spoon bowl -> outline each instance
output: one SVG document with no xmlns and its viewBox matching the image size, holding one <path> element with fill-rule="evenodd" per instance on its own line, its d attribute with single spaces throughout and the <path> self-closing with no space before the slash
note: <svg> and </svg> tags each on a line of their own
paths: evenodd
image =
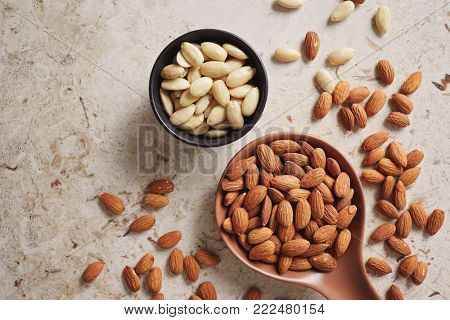
<svg viewBox="0 0 450 320">
<path fill-rule="evenodd" d="M 323 140 L 309 135 L 289 132 L 290 133 L 274 133 L 259 138 L 251 142 L 241 149 L 232 159 L 223 174 L 216 194 L 215 205 L 216 221 L 223 239 L 230 251 L 243 263 L 248 267 L 258 272 L 274 279 L 307 286 L 319 292 L 328 299 L 380 299 L 379 295 L 370 282 L 364 264 L 362 251 L 364 235 L 366 210 L 363 189 L 357 174 L 351 165 L 339 151 Z M 227 216 L 227 207 L 222 204 L 225 193 L 220 186 L 226 171 L 231 164 L 254 155 L 257 146 L 263 143 L 268 145 L 272 142 L 279 139 L 301 140 L 306 141 L 315 148 L 319 147 L 323 149 L 328 156 L 337 160 L 342 170 L 349 175 L 354 193 L 353 203 L 358 209 L 357 214 L 348 228 L 351 232 L 352 239 L 346 253 L 337 259 L 338 263 L 336 269 L 329 273 L 324 273 L 313 270 L 299 272 L 289 270 L 280 276 L 274 265 L 248 259 L 247 252 L 240 247 L 234 236 L 224 231 L 221 227 Z"/>
</svg>

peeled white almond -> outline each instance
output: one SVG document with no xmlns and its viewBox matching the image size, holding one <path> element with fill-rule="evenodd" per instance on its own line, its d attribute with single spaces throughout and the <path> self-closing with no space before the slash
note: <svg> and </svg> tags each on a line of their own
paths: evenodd
<svg viewBox="0 0 450 320">
<path fill-rule="evenodd" d="M 189 133 L 195 136 L 202 135 L 206 133 L 209 129 L 209 126 L 205 121 L 197 127 L 191 130 Z"/>
<path fill-rule="evenodd" d="M 354 11 L 355 7 L 355 5 L 353 1 L 344 1 L 338 4 L 338 5 L 333 11 L 330 16 L 330 21 L 335 22 L 341 21 L 345 19 Z"/>
<path fill-rule="evenodd" d="M 225 81 L 219 80 L 217 80 L 213 82 L 212 88 L 211 90 L 214 98 L 221 106 L 225 107 L 228 103 L 230 100 L 230 96 L 229 91 L 227 87 L 224 82 Z"/>
<path fill-rule="evenodd" d="M 200 98 L 194 96 L 190 93 L 190 89 L 188 89 L 184 91 L 180 98 L 180 105 L 183 107 L 185 107 L 189 106 L 197 101 Z"/>
<path fill-rule="evenodd" d="M 240 99 L 245 98 L 245 97 L 253 87 L 252 85 L 246 84 L 245 85 L 231 89 L 232 90 L 229 90 L 231 97 Z"/>
<path fill-rule="evenodd" d="M 198 79 L 201 78 L 200 67 L 191 67 L 188 72 L 187 75 L 187 79 L 191 84 Z"/>
<path fill-rule="evenodd" d="M 228 132 L 227 130 L 222 130 L 215 129 L 207 131 L 205 135 L 208 137 L 213 138 L 217 138 L 225 136 Z"/>
<path fill-rule="evenodd" d="M 324 69 L 319 69 L 316 73 L 315 78 L 317 82 L 317 83 L 320 87 L 323 90 L 331 94 L 333 93 L 336 82 L 328 71 Z"/>
<path fill-rule="evenodd" d="M 165 79 L 170 80 L 178 78 L 183 77 L 185 70 L 184 68 L 176 64 L 172 64 L 165 66 L 161 71 L 161 77 Z"/>
<path fill-rule="evenodd" d="M 295 9 L 300 7 L 304 4 L 304 0 L 276 0 L 277 3 L 281 6 L 288 9 Z"/>
<path fill-rule="evenodd" d="M 260 91 L 259 93 L 259 88 L 255 87 L 247 94 L 242 104 L 242 114 L 245 116 L 251 116 L 255 111 L 257 107 L 259 101 Z"/>
<path fill-rule="evenodd" d="M 172 115 L 174 108 L 172 101 L 168 92 L 162 89 L 160 89 L 160 96 L 163 107 L 165 111 L 169 116 Z"/>
<path fill-rule="evenodd" d="M 244 119 L 242 115 L 241 108 L 241 106 L 235 101 L 231 101 L 227 104 L 226 111 L 226 115 L 228 123 L 230 124 L 232 129 L 237 130 L 241 129 L 244 125 Z"/>
<path fill-rule="evenodd" d="M 190 83 L 185 79 L 181 78 L 176 78 L 178 79 L 168 80 L 163 80 L 161 84 L 161 88 L 165 90 L 173 91 L 174 90 L 184 90 L 189 88 L 190 87 Z"/>
<path fill-rule="evenodd" d="M 188 131 L 192 130 L 196 128 L 202 124 L 204 120 L 204 115 L 202 114 L 198 115 L 194 115 L 187 121 L 179 126 L 180 129 Z"/>
<path fill-rule="evenodd" d="M 204 58 L 202 53 L 200 49 L 194 45 L 188 42 L 183 42 L 181 45 L 181 51 L 183 56 L 189 64 L 190 64 L 195 67 L 199 67 L 204 62 Z"/>
<path fill-rule="evenodd" d="M 230 44 L 224 44 L 223 47 L 230 56 L 241 60 L 245 60 L 249 58 L 248 57 L 242 50 L 235 46 Z"/>
<path fill-rule="evenodd" d="M 354 49 L 350 48 L 338 48 L 340 49 L 336 49 L 329 54 L 328 57 L 328 62 L 332 65 L 336 66 L 341 65 L 347 62 L 353 58 L 354 56 Z"/>
<path fill-rule="evenodd" d="M 226 80 L 226 85 L 230 88 L 235 88 L 241 86 L 245 84 L 251 79 L 252 79 L 256 72 L 256 69 L 249 66 L 245 66 L 231 72 L 227 77 Z"/>
<path fill-rule="evenodd" d="M 192 96 L 197 97 L 201 97 L 207 94 L 211 89 L 213 84 L 213 80 L 211 78 L 207 77 L 203 77 L 199 79 L 198 79 L 192 83 L 189 89 Z"/>
<path fill-rule="evenodd" d="M 226 63 L 218 61 L 210 61 L 202 64 L 200 71 L 203 76 L 205 76 L 213 78 L 220 78 L 229 74 L 230 72 L 230 68 Z"/>
<path fill-rule="evenodd" d="M 207 123 L 210 125 L 214 125 L 226 120 L 227 116 L 226 115 L 226 111 L 224 107 L 220 106 L 217 106 L 212 109 L 207 118 Z"/>
<path fill-rule="evenodd" d="M 175 112 L 170 116 L 170 121 L 173 125 L 177 126 L 184 123 L 190 119 L 194 114 L 195 110 L 195 105 L 190 105 L 190 106 L 182 108 Z"/>
<path fill-rule="evenodd" d="M 184 57 L 181 52 L 178 52 L 176 56 L 176 60 L 177 64 L 184 68 L 190 68 L 191 66 L 191 65 Z"/>
<path fill-rule="evenodd" d="M 201 47 L 202 46 L 196 43 L 194 43 L 194 47 L 195 45 L 201 52 L 204 58 L 204 62 L 209 61 L 210 61 L 210 59 L 203 51 Z"/>
<path fill-rule="evenodd" d="M 243 60 L 238 59 L 234 58 L 228 58 L 225 62 L 225 63 L 229 68 L 229 73 L 241 67 L 245 64 L 245 61 Z"/>
<path fill-rule="evenodd" d="M 389 8 L 390 7 L 385 6 L 381 5 L 383 6 L 379 6 L 374 19 L 375 25 L 377 29 L 380 34 L 384 34 L 389 32 L 391 28 L 391 12 Z"/>
<path fill-rule="evenodd" d="M 274 55 L 276 59 L 280 62 L 282 62 L 286 63 L 296 61 L 300 56 L 300 52 L 297 50 L 293 48 L 286 46 L 280 48 L 276 48 Z"/>
<path fill-rule="evenodd" d="M 211 102 L 212 100 L 212 96 L 211 94 L 207 94 L 202 97 L 195 103 L 196 107 L 195 113 L 196 115 L 201 114 L 203 113 Z"/>
<path fill-rule="evenodd" d="M 217 44 L 212 42 L 202 42 L 201 47 L 202 51 L 212 60 L 214 60 L 224 62 L 226 59 L 228 54 L 224 48 Z"/>
</svg>

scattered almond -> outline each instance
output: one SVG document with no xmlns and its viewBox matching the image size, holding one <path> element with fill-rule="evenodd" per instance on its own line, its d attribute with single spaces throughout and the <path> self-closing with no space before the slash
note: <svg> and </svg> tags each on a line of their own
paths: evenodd
<svg viewBox="0 0 450 320">
<path fill-rule="evenodd" d="M 385 131 L 381 131 L 373 134 L 367 137 L 364 141 L 362 145 L 362 149 L 365 151 L 370 151 L 375 149 L 379 147 L 385 143 L 388 140 L 389 136 L 389 132 Z"/>
<path fill-rule="evenodd" d="M 400 127 L 406 127 L 410 125 L 410 122 L 407 116 L 407 115 L 404 114 L 400 112 L 392 112 L 388 115 L 387 120 L 388 122 L 395 126 Z"/>
<path fill-rule="evenodd" d="M 388 239 L 395 234 L 396 228 L 395 224 L 389 223 L 384 223 L 378 227 L 374 230 L 371 236 L 371 240 L 376 243 L 379 242 L 384 241 Z"/>
<path fill-rule="evenodd" d="M 425 209 L 421 203 L 419 202 L 415 202 L 411 204 L 409 211 L 411 215 L 412 219 L 419 229 L 424 229 L 426 224 L 427 218 Z"/>
<path fill-rule="evenodd" d="M 181 274 L 183 271 L 183 259 L 184 259 L 182 251 L 178 248 L 174 248 L 171 253 L 169 259 L 169 268 L 173 274 Z"/>
<path fill-rule="evenodd" d="M 332 98 L 331 94 L 325 91 L 320 94 L 320 95 L 315 105 L 315 111 L 314 111 L 316 119 L 321 119 L 325 117 L 331 109 L 332 105 Z"/>
<path fill-rule="evenodd" d="M 410 94 L 414 92 L 420 87 L 422 80 L 422 72 L 420 71 L 416 71 L 408 77 L 402 85 L 399 91 L 405 94 Z"/>
<path fill-rule="evenodd" d="M 393 83 L 395 73 L 394 70 L 393 66 L 388 60 L 384 59 L 378 61 L 376 69 L 380 80 L 384 85 L 389 85 Z"/>
<path fill-rule="evenodd" d="M 348 104 L 359 103 L 366 99 L 370 94 L 370 92 L 368 88 L 364 86 L 359 86 L 361 87 L 356 87 L 352 89 L 349 93 L 347 98 L 345 102 L 350 103 Z"/>
<path fill-rule="evenodd" d="M 150 183 L 147 188 L 147 193 L 149 193 L 163 195 L 170 193 L 174 190 L 174 184 L 170 181 L 166 179 L 159 179 L 161 180 L 156 180 Z"/>
<path fill-rule="evenodd" d="M 392 284 L 389 289 L 387 293 L 387 299 L 390 300 L 404 300 L 404 296 L 402 292 L 399 287 L 394 284 Z"/>
<path fill-rule="evenodd" d="M 185 256 L 183 260 L 183 268 L 187 279 L 192 282 L 196 282 L 198 279 L 200 275 L 200 267 L 196 260 L 193 256 Z"/>
<path fill-rule="evenodd" d="M 104 266 L 104 262 L 102 261 L 98 261 L 88 265 L 88 266 L 84 271 L 81 278 L 85 283 L 91 282 L 97 278 L 103 270 Z"/>
<path fill-rule="evenodd" d="M 243 298 L 243 300 L 261 300 L 261 293 L 259 289 L 255 287 L 251 287 L 246 293 Z"/>
<path fill-rule="evenodd" d="M 137 233 L 145 231 L 151 229 L 155 222 L 156 221 L 154 216 L 150 214 L 146 214 L 137 218 L 133 221 L 129 227 L 128 232 L 133 232 Z"/>
<path fill-rule="evenodd" d="M 387 243 L 392 250 L 401 255 L 406 256 L 410 255 L 411 253 L 411 249 L 407 243 L 402 239 L 393 236 L 388 239 L 387 238 Z"/>
<path fill-rule="evenodd" d="M 365 106 L 365 110 L 368 116 L 370 117 L 376 114 L 382 109 L 385 104 L 386 100 L 386 94 L 383 92 L 379 90 L 375 91 L 374 91 L 372 95 L 367 102 Z"/>
<path fill-rule="evenodd" d="M 154 267 L 148 272 L 147 277 L 147 284 L 148 288 L 151 293 L 156 294 L 161 290 L 162 282 L 162 274 L 160 268 L 156 267 Z"/>
<path fill-rule="evenodd" d="M 157 242 L 159 247 L 163 249 L 167 249 L 173 247 L 180 241 L 182 237 L 182 233 L 179 231 L 173 231 L 165 234 L 160 237 Z"/>
<path fill-rule="evenodd" d="M 139 275 L 147 273 L 152 267 L 154 263 L 154 257 L 151 253 L 147 253 L 142 257 L 134 268 L 135 272 Z"/>
<path fill-rule="evenodd" d="M 413 110 L 413 105 L 411 100 L 406 96 L 402 94 L 398 93 L 394 93 L 391 97 L 393 103 L 398 111 L 405 114 L 410 114 Z"/>
<path fill-rule="evenodd" d="M 340 80 L 336 85 L 333 92 L 332 99 L 332 100 L 335 104 L 340 105 L 344 103 L 347 99 L 349 95 L 350 91 L 350 86 L 348 82 L 344 80 Z"/>
<path fill-rule="evenodd" d="M 412 230 L 412 219 L 409 211 L 404 211 L 399 218 L 396 223 L 396 233 L 399 238 L 403 238 L 403 239 L 407 238 Z"/>
<path fill-rule="evenodd" d="M 131 292 L 135 292 L 139 291 L 141 286 L 139 277 L 138 276 L 133 268 L 126 266 L 123 271 L 123 274 L 125 282 L 128 288 Z"/>
<path fill-rule="evenodd" d="M 354 128 L 355 120 L 354 115 L 350 109 L 346 107 L 343 107 L 339 109 L 338 116 L 340 122 L 343 128 L 348 131 L 352 130 L 353 126 Z"/>
<path fill-rule="evenodd" d="M 384 275 L 388 274 L 392 272 L 392 268 L 387 261 L 379 258 L 373 257 L 372 257 L 367 260 L 367 267 L 376 274 L 379 275 Z"/>
<path fill-rule="evenodd" d="M 320 39 L 317 33 L 312 31 L 308 32 L 305 37 L 304 44 L 306 56 L 309 60 L 314 60 L 318 53 L 320 46 Z"/>
<path fill-rule="evenodd" d="M 124 209 L 124 205 L 121 199 L 114 195 L 108 193 L 104 193 L 100 195 L 100 199 L 105 208 L 110 212 L 114 214 L 119 215 L 123 213 Z"/>
<path fill-rule="evenodd" d="M 421 285 L 425 279 L 427 275 L 428 270 L 428 266 L 426 262 L 420 261 L 416 269 L 412 275 L 411 274 L 411 278 L 414 284 L 419 285 Z"/>
<path fill-rule="evenodd" d="M 428 218 L 427 220 L 426 229 L 429 234 L 433 236 L 434 235 L 439 231 L 442 226 L 444 222 L 445 217 L 445 213 L 441 210 L 439 209 L 435 209 Z"/>
<path fill-rule="evenodd" d="M 411 151 L 407 154 L 407 163 L 406 168 L 411 168 L 415 167 L 420 164 L 424 157 L 424 153 L 420 150 L 416 149 Z"/>
<path fill-rule="evenodd" d="M 158 209 L 166 206 L 170 203 L 167 197 L 163 195 L 149 193 L 145 195 L 144 194 L 143 204 L 152 208 Z"/>
<path fill-rule="evenodd" d="M 398 270 L 401 275 L 405 277 L 410 277 L 408 276 L 412 275 L 417 268 L 418 264 L 418 260 L 416 255 L 412 255 L 405 258 L 401 261 L 398 267 Z"/>
<path fill-rule="evenodd" d="M 198 294 L 201 299 L 206 300 L 217 300 L 217 295 L 216 290 L 214 286 L 211 282 L 204 282 L 200 284 L 198 288 Z"/>
<path fill-rule="evenodd" d="M 400 175 L 399 180 L 402 181 L 406 188 L 407 187 L 409 186 L 416 181 L 419 175 L 421 170 L 420 167 L 414 167 L 406 170 Z"/>
</svg>

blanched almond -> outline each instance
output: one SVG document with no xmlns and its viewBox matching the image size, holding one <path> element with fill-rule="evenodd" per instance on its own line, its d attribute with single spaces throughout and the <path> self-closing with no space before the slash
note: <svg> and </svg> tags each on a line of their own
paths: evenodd
<svg viewBox="0 0 450 320">
<path fill-rule="evenodd" d="M 340 49 L 336 49 L 329 54 L 328 57 L 328 62 L 332 65 L 336 66 L 341 65 L 347 62 L 353 58 L 354 56 L 354 49 L 350 48 L 338 48 Z M 350 2 L 352 1 L 347 1 Z"/>
<path fill-rule="evenodd" d="M 170 80 L 182 77 L 185 71 L 186 70 L 182 67 L 176 64 L 172 64 L 165 66 L 161 71 L 161 77 L 164 79 Z"/>
<path fill-rule="evenodd" d="M 179 125 L 186 122 L 187 121 L 191 118 L 195 111 L 195 105 L 192 105 L 182 108 L 175 112 L 170 116 L 170 122 L 174 125 Z"/>
<path fill-rule="evenodd" d="M 232 129 L 237 130 L 241 129 L 244 125 L 244 119 L 241 112 L 241 108 L 239 104 L 235 101 L 231 101 L 227 104 L 226 111 L 226 117 L 228 122 L 231 126 Z"/>
<path fill-rule="evenodd" d="M 188 131 L 192 130 L 198 127 L 203 123 L 204 119 L 204 114 L 200 114 L 198 115 L 194 115 L 187 121 L 179 126 L 180 129 Z"/>
<path fill-rule="evenodd" d="M 257 107 L 258 106 L 260 93 L 259 88 L 255 87 L 248 92 L 248 93 L 245 97 L 243 102 L 242 105 L 242 114 L 245 116 L 251 116 L 255 111 Z"/>
<path fill-rule="evenodd" d="M 231 89 L 230 92 L 231 97 L 235 98 L 244 99 L 250 91 L 251 90 L 254 88 L 252 85 L 246 84 L 245 85 Z"/>
<path fill-rule="evenodd" d="M 202 43 L 201 44 L 201 48 L 204 54 L 206 54 L 210 59 L 223 62 L 227 59 L 227 54 L 226 50 L 219 45 L 215 43 L 211 42 L 204 42 Z"/>
<path fill-rule="evenodd" d="M 165 90 L 172 90 L 170 91 L 179 90 L 184 90 L 189 88 L 190 87 L 190 83 L 185 79 L 181 78 L 176 78 L 178 79 L 168 80 L 163 80 L 161 84 L 161 88 Z"/>
<path fill-rule="evenodd" d="M 217 80 L 213 82 L 212 89 L 212 93 L 214 98 L 221 106 L 225 107 L 230 101 L 230 94 L 228 89 L 223 80 Z"/>
<path fill-rule="evenodd" d="M 231 72 L 227 77 L 226 80 L 226 85 L 230 88 L 235 88 L 241 86 L 245 84 L 251 79 L 252 79 L 256 72 L 256 69 L 249 66 L 245 66 Z"/>
<path fill-rule="evenodd" d="M 220 106 L 217 106 L 213 108 L 207 119 L 207 123 L 210 125 L 213 125 L 218 124 L 224 121 L 227 117 L 226 113 L 226 109 Z"/>
<path fill-rule="evenodd" d="M 281 6 L 288 9 L 295 9 L 300 7 L 304 4 L 304 0 L 276 0 L 277 3 Z"/>
<path fill-rule="evenodd" d="M 181 107 L 186 107 L 191 105 L 196 102 L 199 98 L 192 95 L 191 96 L 190 89 L 188 89 L 184 91 L 179 100 L 179 103 Z"/>
<path fill-rule="evenodd" d="M 345 19 L 353 12 L 355 8 L 355 4 L 351 1 L 343 1 L 335 8 L 331 14 L 330 19 L 330 21 L 335 22 L 341 21 Z"/>
<path fill-rule="evenodd" d="M 391 28 L 391 13 L 390 9 L 386 6 L 381 5 L 383 6 L 379 6 L 374 18 L 375 25 L 377 29 L 377 30 L 380 34 L 384 34 L 389 32 Z"/>
<path fill-rule="evenodd" d="M 336 84 L 333 78 L 329 72 L 324 69 L 320 69 L 316 72 L 315 77 L 317 83 L 321 89 L 331 94 L 333 93 Z"/>
<path fill-rule="evenodd" d="M 160 98 L 164 109 L 166 113 L 170 116 L 171 116 L 174 110 L 174 107 L 172 102 L 170 96 L 166 90 L 160 89 Z"/>
<path fill-rule="evenodd" d="M 230 56 L 241 60 L 245 60 L 249 57 L 245 54 L 246 53 L 237 47 L 231 44 L 223 44 L 223 47 Z"/>
<path fill-rule="evenodd" d="M 185 59 L 180 50 L 180 52 L 177 53 L 176 57 L 175 61 L 176 59 L 177 64 L 184 68 L 190 68 L 191 66 L 191 64 Z"/>
<path fill-rule="evenodd" d="M 194 45 L 188 42 L 183 42 L 181 45 L 181 52 L 183 56 L 189 64 L 195 67 L 199 67 L 204 61 L 204 57 L 200 49 L 198 48 Z"/>
<path fill-rule="evenodd" d="M 211 78 L 207 77 L 202 77 L 202 78 L 195 80 L 191 85 L 189 89 L 191 95 L 198 98 L 203 96 L 207 94 L 210 90 L 211 89 L 213 84 L 213 80 Z"/>
<path fill-rule="evenodd" d="M 203 114 L 203 113 L 207 108 L 212 101 L 212 99 L 213 99 L 211 94 L 206 94 L 198 100 L 197 101 L 195 104 L 196 108 L 195 113 L 196 115 Z"/>
<path fill-rule="evenodd" d="M 277 48 L 275 51 L 274 56 L 279 62 L 282 62 L 286 63 L 296 61 L 300 56 L 300 52 L 297 50 L 293 48 L 288 46 L 284 46 L 284 47 Z"/>
<path fill-rule="evenodd" d="M 200 71 L 203 76 L 205 76 L 216 79 L 216 78 L 220 78 L 226 76 L 231 72 L 232 68 L 227 64 L 223 62 L 217 61 L 210 61 L 203 63 L 200 68 Z"/>
</svg>

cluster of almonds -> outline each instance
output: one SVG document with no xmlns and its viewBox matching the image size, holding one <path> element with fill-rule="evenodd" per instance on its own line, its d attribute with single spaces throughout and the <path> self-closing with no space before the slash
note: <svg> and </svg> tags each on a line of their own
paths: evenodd
<svg viewBox="0 0 450 320">
<path fill-rule="evenodd" d="M 244 126 L 244 118 L 252 115 L 257 107 L 260 93 L 258 88 L 248 83 L 256 73 L 256 69 L 249 66 L 244 66 L 248 57 L 242 50 L 231 44 L 223 44 L 222 46 L 212 42 L 204 42 L 200 45 L 193 43 L 183 42 L 173 64 L 168 65 L 162 69 L 161 76 L 163 80 L 161 84 L 160 95 L 163 106 L 166 112 L 170 117 L 170 122 L 179 128 L 188 131 L 193 135 L 204 135 L 215 138 L 227 135 L 228 129 L 239 130 Z"/>
<path fill-rule="evenodd" d="M 370 184 L 381 185 L 381 198 L 376 205 L 377 210 L 386 217 L 390 219 L 396 219 L 395 223 L 385 223 L 376 228 L 371 235 L 371 240 L 375 243 L 385 241 L 392 250 L 405 258 L 400 262 L 398 270 L 401 275 L 406 277 L 410 276 L 414 284 L 419 285 L 424 282 L 429 267 L 425 261 L 418 261 L 417 255 L 411 255 L 411 248 L 404 240 L 411 234 L 413 221 L 419 229 L 426 229 L 430 235 L 436 234 L 443 224 L 445 217 L 444 211 L 436 208 L 427 219 L 425 207 L 419 202 L 411 202 L 409 210 L 405 210 L 407 204 L 406 189 L 416 181 L 420 173 L 419 165 L 425 156 L 422 151 L 416 149 L 406 153 L 401 144 L 393 140 L 384 151 L 381 147 L 389 138 L 389 132 L 382 131 L 373 134 L 366 138 L 362 145 L 362 149 L 368 152 L 362 163 L 363 167 L 373 166 L 377 168 L 362 171 L 362 180 Z M 372 256 L 367 262 L 368 268 L 378 275 L 385 275 L 392 272 L 392 268 L 386 260 Z M 404 299 L 403 292 L 393 283 L 387 294 L 388 299 Z"/>
<path fill-rule="evenodd" d="M 357 207 L 352 202 L 354 191 L 351 187 L 350 176 L 341 170 L 339 164 L 335 159 L 328 157 L 322 148 L 313 148 L 307 141 L 275 140 L 270 145 L 262 144 L 257 146 L 255 156 L 245 159 L 232 162 L 226 172 L 226 176 L 221 183 L 221 187 L 226 193 L 224 197 L 224 205 L 228 207 L 228 216 L 223 222 L 222 226 L 225 231 L 234 235 L 251 260 L 256 260 L 271 264 L 277 264 L 277 270 L 281 275 L 288 270 L 303 271 L 313 268 L 323 272 L 330 272 L 337 267 L 336 258 L 345 253 L 351 241 L 351 233 L 347 228 L 357 213 Z"/>
</svg>

